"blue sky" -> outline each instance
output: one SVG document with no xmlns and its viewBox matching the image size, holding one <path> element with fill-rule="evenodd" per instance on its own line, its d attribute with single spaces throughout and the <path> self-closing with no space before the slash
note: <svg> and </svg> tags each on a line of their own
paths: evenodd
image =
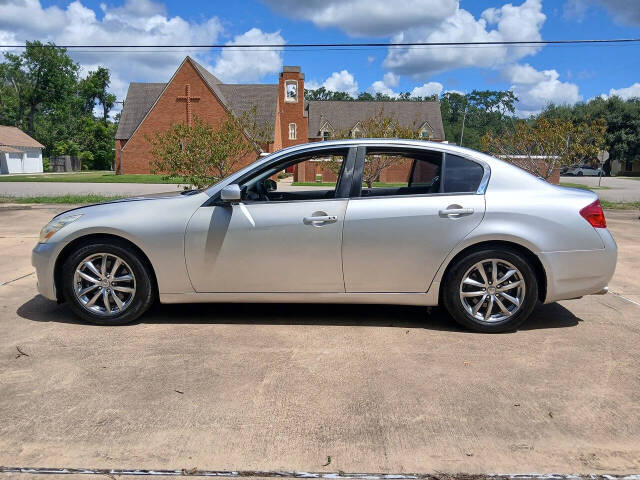
<svg viewBox="0 0 640 480">
<path fill-rule="evenodd" d="M 51 40 L 61 44 L 112 43 L 188 44 L 199 43 L 276 43 L 428 41 L 539 40 L 640 37 L 640 3 L 623 0 L 399 0 L 331 0 L 189 1 L 116 0 L 103 2 L 91 0 L 0 0 L 0 43 L 20 43 L 27 39 Z M 219 51 L 136 52 L 126 51 L 71 53 L 86 71 L 102 63 L 113 71 L 113 88 L 122 99 L 130 81 L 166 81 L 186 54 L 193 55 L 226 82 L 275 82 L 282 65 L 301 65 L 309 85 L 347 91 L 429 94 L 450 90 L 468 92 L 474 89 L 513 89 L 520 100 L 518 110 L 523 115 L 537 112 L 550 102 L 571 104 L 603 94 L 617 94 L 624 97 L 640 96 L 640 44 L 622 46 L 550 46 L 539 48 L 433 48 L 414 50 L 390 50 L 386 48 L 349 50 Z"/>
</svg>

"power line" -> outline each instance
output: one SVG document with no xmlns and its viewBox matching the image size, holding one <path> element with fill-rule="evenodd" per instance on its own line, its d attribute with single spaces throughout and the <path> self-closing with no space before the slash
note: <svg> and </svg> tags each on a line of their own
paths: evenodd
<svg viewBox="0 0 640 480">
<path fill-rule="evenodd" d="M 617 39 L 582 39 L 560 40 L 538 40 L 504 41 L 462 42 L 415 42 L 393 43 L 372 42 L 354 43 L 301 43 L 279 44 L 196 44 L 192 45 L 184 44 L 154 45 L 126 45 L 122 44 L 110 45 L 55 45 L 55 47 L 69 49 L 82 49 L 125 48 L 129 49 L 150 48 L 158 48 L 167 49 L 182 48 L 197 49 L 201 48 L 214 49 L 270 49 L 303 48 L 311 49 L 320 48 L 324 49 L 329 48 L 396 48 L 419 47 L 435 47 L 442 46 L 446 47 L 469 46 L 522 46 L 545 45 L 609 44 L 624 44 L 640 42 L 640 38 L 621 38 Z M 17 45 L 0 45 L 0 48 L 26 48 L 26 45 Z M 48 44 L 30 45 L 34 47 L 52 47 Z"/>
</svg>

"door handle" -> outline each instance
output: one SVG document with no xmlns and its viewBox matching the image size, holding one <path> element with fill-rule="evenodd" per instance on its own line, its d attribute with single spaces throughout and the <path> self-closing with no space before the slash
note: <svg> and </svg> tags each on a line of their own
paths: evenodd
<svg viewBox="0 0 640 480">
<path fill-rule="evenodd" d="M 311 216 L 302 218 L 305 225 L 311 225 L 318 226 L 324 224 L 333 223 L 337 222 L 337 216 L 325 215 L 321 216 Z"/>
<path fill-rule="evenodd" d="M 474 208 L 452 208 L 450 209 L 444 209 L 439 211 L 439 215 L 445 217 L 451 217 L 455 216 L 456 218 L 462 216 L 466 215 L 470 215 L 474 213 Z"/>
</svg>

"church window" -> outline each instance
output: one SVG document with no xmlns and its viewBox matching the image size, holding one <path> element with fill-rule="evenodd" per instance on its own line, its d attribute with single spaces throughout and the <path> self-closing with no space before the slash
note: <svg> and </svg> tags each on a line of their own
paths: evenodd
<svg viewBox="0 0 640 480">
<path fill-rule="evenodd" d="M 297 138 L 297 127 L 296 123 L 290 123 L 289 126 L 289 139 L 292 140 L 296 140 Z"/>
<path fill-rule="evenodd" d="M 298 82 L 295 80 L 287 80 L 285 83 L 285 101 L 287 102 L 298 103 Z"/>
</svg>

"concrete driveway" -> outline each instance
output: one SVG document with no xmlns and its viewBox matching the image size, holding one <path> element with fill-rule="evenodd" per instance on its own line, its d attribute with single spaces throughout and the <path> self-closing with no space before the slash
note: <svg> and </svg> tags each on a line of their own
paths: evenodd
<svg viewBox="0 0 640 480">
<path fill-rule="evenodd" d="M 225 305 L 157 306 L 136 325 L 109 328 L 79 324 L 65 305 L 59 306 L 38 296 L 28 256 L 41 226 L 60 208 L 38 207 L 14 210 L 0 209 L 0 333 L 0 465 L 39 467 L 237 469 L 394 472 L 485 472 L 632 473 L 640 470 L 640 312 L 638 282 L 640 223 L 635 212 L 608 213 L 609 224 L 620 245 L 620 264 L 611 288 L 619 295 L 595 296 L 538 307 L 529 322 L 515 334 L 479 335 L 460 330 L 441 310 L 403 307 L 310 305 Z"/>
<path fill-rule="evenodd" d="M 603 177 L 601 181 L 601 186 L 606 188 L 594 191 L 598 194 L 600 199 L 613 202 L 635 202 L 640 201 L 640 180 L 635 180 L 631 178 L 611 177 Z M 562 176 L 560 182 L 576 183 L 592 187 L 597 187 L 599 182 L 598 177 L 592 177 Z"/>
</svg>

